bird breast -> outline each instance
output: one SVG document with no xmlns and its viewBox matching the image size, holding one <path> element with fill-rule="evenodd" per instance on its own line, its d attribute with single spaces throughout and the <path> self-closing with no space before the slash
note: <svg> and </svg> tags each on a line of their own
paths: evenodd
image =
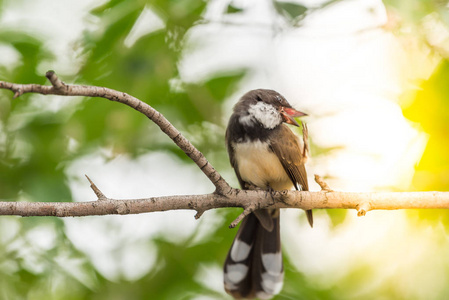
<svg viewBox="0 0 449 300">
<path fill-rule="evenodd" d="M 250 183 L 258 187 L 265 189 L 269 186 L 275 190 L 282 190 L 291 189 L 293 185 L 290 179 L 284 169 L 279 159 L 269 148 L 269 143 L 260 141 L 250 141 L 252 142 L 236 143 L 234 145 L 234 152 L 239 174 L 243 181 Z"/>
</svg>

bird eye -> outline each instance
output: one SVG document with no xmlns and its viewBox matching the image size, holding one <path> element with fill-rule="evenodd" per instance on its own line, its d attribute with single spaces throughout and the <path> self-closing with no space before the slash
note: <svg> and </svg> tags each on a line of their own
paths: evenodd
<svg viewBox="0 0 449 300">
<path fill-rule="evenodd" d="M 279 100 L 277 101 L 282 102 L 282 98 L 278 95 L 276 95 L 276 100 Z"/>
<path fill-rule="evenodd" d="M 256 97 L 257 101 L 262 101 L 262 99 L 258 94 Z"/>
</svg>

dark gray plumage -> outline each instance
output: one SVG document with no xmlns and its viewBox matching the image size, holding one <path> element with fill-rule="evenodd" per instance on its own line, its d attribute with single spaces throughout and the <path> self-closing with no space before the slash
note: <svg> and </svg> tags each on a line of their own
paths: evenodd
<svg viewBox="0 0 449 300">
<path fill-rule="evenodd" d="M 307 175 L 304 165 L 306 158 L 306 150 L 304 144 L 284 123 L 300 126 L 293 118 L 306 114 L 294 110 L 283 96 L 272 90 L 258 89 L 246 93 L 235 106 L 226 131 L 226 143 L 231 164 L 235 171 L 242 189 L 249 189 L 282 190 L 294 187 L 298 190 L 308 190 Z M 268 299 L 281 291 L 283 280 L 283 269 L 279 225 L 279 209 L 259 210 L 246 217 L 242 222 L 227 257 L 224 268 L 224 281 L 226 291 L 235 298 L 255 298 Z M 311 227 L 313 223 L 312 212 L 307 210 L 307 216 Z"/>
</svg>

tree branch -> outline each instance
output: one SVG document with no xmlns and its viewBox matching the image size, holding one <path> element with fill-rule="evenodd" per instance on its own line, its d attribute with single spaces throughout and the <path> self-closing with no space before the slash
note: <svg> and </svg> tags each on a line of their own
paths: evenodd
<svg viewBox="0 0 449 300">
<path fill-rule="evenodd" d="M 160 113 L 148 104 L 134 97 L 122 92 L 103 87 L 79 85 L 68 85 L 61 81 L 53 71 L 49 71 L 45 74 L 53 86 L 47 86 L 35 84 L 18 84 L 0 81 L 0 88 L 4 89 L 8 89 L 14 92 L 14 99 L 26 93 L 37 93 L 45 95 L 79 96 L 94 97 L 99 97 L 122 103 L 133 108 L 146 116 L 159 126 L 161 130 L 171 138 L 178 147 L 182 150 L 192 159 L 215 186 L 218 193 L 225 193 L 229 192 L 231 188 L 229 185 L 213 167 L 199 150 L 195 147 Z"/>
<path fill-rule="evenodd" d="M 264 191 L 256 190 L 243 190 L 233 189 L 226 196 L 215 193 L 199 195 L 190 195 L 168 196 L 139 199 L 119 200 L 105 197 L 102 201 L 76 202 L 0 202 L 0 215 L 73 217 L 84 216 L 118 214 L 122 215 L 185 209 L 203 212 L 211 209 L 229 207 L 241 207 L 245 209 L 274 208 L 329 209 L 358 209 L 358 215 L 362 215 L 370 210 L 421 209 L 449 209 L 449 192 L 377 192 L 365 193 L 343 192 L 309 192 L 289 191 L 273 192 L 273 198 Z M 232 228 L 239 222 L 233 223 Z M 360 213 L 362 209 L 364 213 Z"/>
<path fill-rule="evenodd" d="M 35 84 L 18 84 L 0 81 L 0 88 L 11 90 L 16 98 L 26 93 L 33 93 L 74 96 L 100 97 L 125 104 L 142 113 L 154 122 L 192 159 L 215 186 L 216 190 L 212 194 L 156 197 L 141 199 L 119 200 L 106 197 L 94 183 L 86 176 L 99 201 L 83 202 L 0 202 L 0 215 L 39 216 L 50 216 L 67 217 L 118 214 L 134 214 L 161 211 L 184 209 L 197 210 L 196 218 L 200 217 L 205 211 L 216 208 L 229 207 L 240 207 L 244 209 L 242 213 L 229 227 L 234 227 L 247 215 L 256 209 L 269 208 L 332 209 L 356 209 L 359 216 L 365 215 L 367 211 L 378 209 L 388 210 L 399 209 L 449 208 L 449 192 L 414 192 L 400 193 L 396 192 L 374 193 L 357 193 L 332 191 L 326 183 L 317 175 L 315 179 L 322 189 L 320 192 L 279 191 L 268 194 L 264 191 L 258 190 L 240 190 L 231 188 L 228 184 L 206 159 L 165 117 L 149 105 L 125 93 L 102 87 L 79 85 L 68 85 L 61 81 L 52 70 L 45 74 L 53 86 L 46 86 Z M 305 138 L 308 132 L 305 126 Z"/>
</svg>

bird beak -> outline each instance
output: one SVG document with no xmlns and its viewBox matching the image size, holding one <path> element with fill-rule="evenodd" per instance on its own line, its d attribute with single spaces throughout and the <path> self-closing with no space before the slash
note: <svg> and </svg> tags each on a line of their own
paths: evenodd
<svg viewBox="0 0 449 300">
<path fill-rule="evenodd" d="M 285 107 L 281 107 L 281 108 L 280 112 L 285 123 L 287 123 L 296 126 L 300 127 L 299 126 L 298 122 L 293 118 L 297 117 L 306 116 L 308 115 L 304 113 L 296 110 L 292 108 Z"/>
</svg>

